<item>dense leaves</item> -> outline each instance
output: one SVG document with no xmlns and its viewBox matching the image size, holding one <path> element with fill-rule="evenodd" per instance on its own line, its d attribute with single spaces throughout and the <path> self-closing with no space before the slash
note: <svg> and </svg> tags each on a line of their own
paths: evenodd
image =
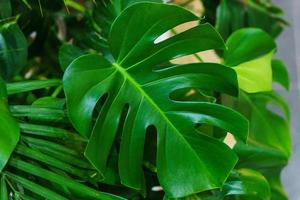
<svg viewBox="0 0 300 200">
<path fill-rule="evenodd" d="M 238 168 L 242 167 L 251 168 L 259 171 L 265 176 L 269 183 L 271 189 L 272 199 L 286 199 L 280 183 L 280 170 L 287 164 L 291 151 L 291 143 L 289 127 L 289 110 L 287 102 L 276 92 L 272 90 L 272 79 L 287 89 L 289 88 L 289 83 L 287 70 L 282 62 L 278 60 L 272 60 L 272 53 L 274 52 L 275 44 L 273 40 L 264 32 L 258 29 L 242 29 L 232 34 L 227 41 L 228 49 L 224 54 L 224 63 L 231 66 L 237 71 L 239 83 L 239 87 L 246 92 L 240 92 L 239 98 L 234 101 L 233 106 L 248 118 L 250 125 L 250 133 L 246 144 L 239 140 L 234 148 L 239 156 Z M 254 42 L 259 39 L 261 42 Z M 259 76 L 258 71 L 262 73 Z"/>
<path fill-rule="evenodd" d="M 7 107 L 1 107 L 1 143 L 1 162 L 8 160 L 7 166 L 1 171 L 1 191 L 2 199 L 8 199 L 10 192 L 14 198 L 42 199 L 46 198 L 50 200 L 82 198 L 87 199 L 101 199 L 114 200 L 123 198 L 97 190 L 94 188 L 86 185 L 83 183 L 93 183 L 99 180 L 99 176 L 96 171 L 83 156 L 83 151 L 86 141 L 75 132 L 51 126 L 47 118 L 37 118 L 36 112 L 33 118 L 31 114 L 35 112 L 32 108 L 39 109 L 40 112 L 43 111 L 45 116 L 52 117 L 52 122 L 59 122 L 61 116 L 52 114 L 54 110 L 64 112 L 64 100 L 50 97 L 46 97 L 36 101 L 32 106 L 22 105 L 28 108 L 26 113 L 21 114 L 11 107 L 11 114 L 6 104 L 6 100 L 2 98 L 2 103 Z M 18 93 L 42 88 L 52 81 L 36 81 L 15 83 L 10 84 L 10 88 L 14 88 L 13 92 Z M 5 84 L 1 84 L 1 91 L 5 91 Z M 11 116 L 17 116 L 19 123 Z M 21 135 L 19 143 L 17 144 L 21 131 Z M 1 163 L 1 170 L 5 164 Z M 25 90 L 20 85 L 27 87 Z M 21 105 L 13 105 L 17 107 Z M 14 151 L 11 157 L 12 150 Z"/>
<path fill-rule="evenodd" d="M 260 1 L 216 0 L 203 0 L 206 16 L 199 21 L 200 12 L 194 14 L 183 8 L 198 2 L 184 1 L 171 1 L 179 6 L 164 4 L 159 0 L 85 0 L 81 1 L 69 0 L 21 0 L 1 0 L 0 6 L 0 74 L 8 83 L 1 81 L 0 86 L 0 199 L 54 199 L 167 199 L 232 200 L 240 199 L 287 200 L 279 176 L 291 153 L 291 144 L 289 130 L 289 111 L 287 103 L 278 93 L 272 91 L 272 80 L 284 88 L 289 89 L 288 71 L 281 60 L 271 60 L 277 48 L 273 39 L 287 23 L 281 19 L 282 11 L 267 0 Z M 220 57 L 221 64 L 203 62 L 214 49 Z M 217 30 L 202 21 L 216 22 Z M 188 59 L 193 56 L 197 57 L 197 64 Z M 199 56 L 197 52 L 211 50 L 204 53 Z"/>
<path fill-rule="evenodd" d="M 269 0 L 264 1 L 250 0 L 246 1 L 234 0 L 203 0 L 204 4 L 207 9 L 206 13 L 208 16 L 208 21 L 216 24 L 216 28 L 225 39 L 226 39 L 234 32 L 239 29 L 246 27 L 254 27 L 262 29 L 268 33 L 273 37 L 278 36 L 282 31 L 285 26 L 287 26 L 287 22 L 283 19 L 282 20 L 283 11 Z"/>
</svg>

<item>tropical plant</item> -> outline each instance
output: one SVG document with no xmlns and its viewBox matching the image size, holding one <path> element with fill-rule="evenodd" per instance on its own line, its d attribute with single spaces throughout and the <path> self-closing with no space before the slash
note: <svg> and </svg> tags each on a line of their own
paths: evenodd
<svg viewBox="0 0 300 200">
<path fill-rule="evenodd" d="M 227 39 L 233 32 L 244 27 L 253 27 L 260 28 L 269 33 L 273 37 L 277 37 L 288 24 L 282 17 L 284 11 L 269 0 L 203 0 L 206 10 L 207 18 L 206 20 L 213 24 L 215 24 L 217 29 L 223 37 L 223 38 Z"/>
<path fill-rule="evenodd" d="M 187 5 L 189 1 L 179 5 L 163 3 L 159 0 L 143 1 L 139 0 L 59 1 L 26 1 L 6 0 L 0 3 L 0 63 L 1 75 L 6 82 L 0 79 L 0 199 L 175 199 L 202 199 L 206 200 L 243 199 L 281 200 L 286 198 L 280 182 L 280 172 L 287 163 L 291 152 L 289 129 L 289 111 L 285 100 L 276 92 L 272 90 L 272 80 L 289 89 L 288 74 L 283 62 L 273 59 L 273 54 L 277 51 L 273 37 L 279 32 L 273 23 L 251 24 L 247 22 L 258 16 L 252 13 L 246 21 L 235 26 L 235 21 L 223 18 L 220 12 L 226 13 L 240 5 L 239 1 L 220 1 L 219 15 L 213 11 L 219 1 L 203 1 L 209 15 L 217 21 L 216 29 L 182 6 Z M 198 53 L 206 50 L 217 51 L 221 61 L 217 63 L 204 63 Z M 275 9 L 270 9 L 268 2 L 251 2 L 247 6 L 257 5 L 268 7 L 264 12 L 269 17 Z M 195 56 L 199 61 L 192 62 L 188 60 L 181 64 L 175 61 L 190 55 Z M 196 25 L 179 32 L 174 29 L 196 21 Z M 262 28 L 269 33 L 257 28 L 243 28 L 251 26 Z M 234 14 L 230 19 L 236 19 Z"/>
</svg>

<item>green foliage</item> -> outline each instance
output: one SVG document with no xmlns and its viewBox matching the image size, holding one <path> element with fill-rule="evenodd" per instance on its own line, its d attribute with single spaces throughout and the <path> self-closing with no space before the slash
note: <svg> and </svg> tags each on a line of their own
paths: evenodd
<svg viewBox="0 0 300 200">
<path fill-rule="evenodd" d="M 216 29 L 204 22 L 170 36 L 176 26 L 200 20 L 196 15 L 180 6 L 163 3 L 159 0 L 88 0 L 84 1 L 64 0 L 21 0 L 1 0 L 0 5 L 0 73 L 6 83 L 0 78 L 0 199 L 50 199 L 164 199 L 235 200 L 239 199 L 283 200 L 287 199 L 280 181 L 281 170 L 287 165 L 291 152 L 291 142 L 289 128 L 290 117 L 288 104 L 276 91 L 272 91 L 272 82 L 289 89 L 288 71 L 282 61 L 272 59 L 277 47 L 273 39 L 287 23 L 281 19 L 282 11 L 269 1 L 203 0 L 206 11 L 206 20 L 216 25 Z M 183 64 L 174 64 L 173 60 L 208 50 L 217 51 L 223 64 L 203 62 L 201 58 L 197 57 L 198 62 L 187 62 Z M 232 135 L 237 144 L 228 146 L 228 138 Z"/>
<path fill-rule="evenodd" d="M 129 7 L 115 21 L 110 32 L 109 43 L 116 62 L 111 63 L 101 56 L 91 54 L 80 57 L 71 63 L 64 75 L 64 85 L 70 117 L 77 130 L 84 136 L 90 139 L 85 152 L 86 156 L 102 174 L 105 174 L 107 161 L 119 127 L 122 135 L 121 140 L 119 158 L 119 173 L 123 184 L 142 191 L 145 183 L 142 170 L 144 142 L 146 131 L 150 126 L 154 126 L 157 132 L 158 144 L 156 163 L 158 178 L 167 195 L 171 197 L 180 197 L 221 186 L 236 162 L 235 156 L 225 144 L 199 133 L 194 127 L 198 124 L 207 124 L 219 127 L 231 132 L 244 141 L 247 135 L 247 123 L 242 116 L 224 107 L 215 104 L 204 102 L 176 102 L 168 97 L 179 89 L 196 88 L 211 91 L 222 92 L 235 95 L 237 91 L 234 71 L 222 65 L 199 63 L 184 65 L 168 65 L 159 69 L 155 68 L 171 59 L 204 50 L 225 47 L 222 40 L 210 25 L 205 24 L 198 26 L 159 43 L 154 42 L 160 35 L 179 24 L 197 19 L 193 14 L 179 7 L 168 5 L 149 3 L 140 3 Z M 100 98 L 104 99 L 96 122 L 91 129 L 92 118 L 97 102 Z M 215 159 L 207 154 L 208 149 L 213 154 L 225 159 Z M 167 18 L 171 15 L 175 18 L 171 21 Z M 122 114 L 125 118 L 124 122 L 120 120 Z M 236 125 L 232 125 L 231 121 L 237 121 Z M 216 80 L 215 74 L 219 76 Z"/>
<path fill-rule="evenodd" d="M 6 135 L 2 136 L 4 143 L 0 146 L 8 148 L 1 148 L 1 155 L 6 157 L 6 151 L 14 151 L 7 165 L 1 172 L 1 187 L 5 189 L 4 198 L 11 192 L 16 199 L 19 196 L 26 199 L 29 198 L 37 199 L 46 198 L 51 200 L 80 198 L 89 199 L 124 199 L 113 195 L 100 192 L 89 186 L 85 185 L 81 183 L 92 183 L 100 179 L 96 171 L 87 161 L 84 157 L 82 151 L 86 141 L 76 133 L 62 128 L 56 128 L 54 125 L 60 122 L 61 116 L 57 115 L 52 116 L 52 122 L 49 123 L 48 118 L 33 118 L 31 114 L 34 111 L 36 117 L 38 117 L 33 108 L 39 109 L 39 113 L 44 112 L 44 115 L 50 117 L 54 111 L 64 112 L 64 101 L 51 97 L 38 99 L 32 106 L 22 105 L 28 108 L 26 113 L 21 114 L 19 109 L 13 108 L 21 105 L 16 105 L 10 107 L 12 115 L 8 112 L 6 116 L 1 111 L 1 133 L 8 133 L 10 137 L 15 136 L 12 146 L 8 146 L 10 139 L 5 139 Z M 19 85 L 27 85 L 27 91 L 44 88 L 49 81 L 32 81 L 27 83 L 12 83 L 9 88 L 13 88 L 9 93 L 17 93 L 24 92 L 24 88 Z M 21 136 L 18 145 L 16 146 L 19 136 L 21 132 Z M 1 157 L 2 162 L 9 158 Z M 17 117 L 18 123 L 15 120 L 12 116 Z M 67 127 L 68 121 L 66 124 L 62 127 Z M 6 121 L 2 121 L 3 116 Z M 75 180 L 80 180 L 81 184 Z"/>
<path fill-rule="evenodd" d="M 208 16 L 208 21 L 214 24 L 215 23 L 217 29 L 224 38 L 226 39 L 234 32 L 239 29 L 246 27 L 254 27 L 262 29 L 268 33 L 273 37 L 277 37 L 288 24 L 283 18 L 282 20 L 283 11 L 269 0 L 258 1 L 256 0 L 202 0 L 206 9 L 207 7 L 206 13 Z"/>
</svg>

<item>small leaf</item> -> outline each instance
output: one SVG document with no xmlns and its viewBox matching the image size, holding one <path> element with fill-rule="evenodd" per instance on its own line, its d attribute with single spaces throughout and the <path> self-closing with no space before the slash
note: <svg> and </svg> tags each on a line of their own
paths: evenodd
<svg viewBox="0 0 300 200">
<path fill-rule="evenodd" d="M 20 134 L 20 130 L 18 124 L 12 116 L 8 108 L 6 96 L 6 86 L 3 80 L 0 77 L 0 139 L 0 148 L 0 172 L 2 171 L 6 164 L 10 156 L 19 140 Z"/>
<path fill-rule="evenodd" d="M 274 40 L 266 33 L 260 29 L 252 28 L 248 28 L 246 29 L 242 29 L 232 34 L 228 39 L 226 43 L 227 47 L 228 47 L 224 54 L 224 61 L 225 65 L 232 67 L 237 72 L 239 87 L 245 91 L 249 93 L 268 91 L 272 90 L 272 61 L 273 53 L 276 47 Z"/>
<path fill-rule="evenodd" d="M 239 87 L 245 91 L 249 93 L 253 93 L 267 91 L 271 91 L 272 89 L 272 73 L 271 62 L 273 55 L 273 51 L 268 54 L 257 59 L 252 60 L 238 65 L 233 68 L 236 72 L 238 76 L 238 79 Z"/>
<path fill-rule="evenodd" d="M 0 26 L 0 75 L 4 77 L 6 79 L 8 79 L 12 77 L 20 71 L 27 63 L 27 43 L 26 39 L 21 30 L 16 22 L 10 22 Z"/>
<path fill-rule="evenodd" d="M 225 196 L 239 196 L 250 197 L 254 199 L 267 200 L 271 199 L 270 198 L 270 188 L 268 182 L 264 176 L 260 173 L 254 170 L 248 169 L 238 169 L 234 175 L 230 177 L 228 181 L 225 184 L 223 188 L 223 193 L 224 191 Z"/>
<path fill-rule="evenodd" d="M 290 86 L 289 77 L 288 71 L 284 63 L 280 60 L 273 60 L 272 63 L 273 81 L 274 81 L 278 83 L 283 86 L 286 90 L 288 90 Z"/>
</svg>

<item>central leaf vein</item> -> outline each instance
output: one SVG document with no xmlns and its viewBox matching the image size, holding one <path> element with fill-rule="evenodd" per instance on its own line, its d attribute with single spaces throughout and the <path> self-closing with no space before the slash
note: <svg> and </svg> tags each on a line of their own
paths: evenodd
<svg viewBox="0 0 300 200">
<path fill-rule="evenodd" d="M 196 156 L 198 159 L 198 155 L 186 140 L 185 138 L 173 124 L 165 114 L 166 113 L 162 110 L 160 108 L 154 101 L 144 90 L 136 80 L 123 68 L 118 64 L 117 63 L 113 63 L 113 65 L 116 69 L 119 72 L 123 75 L 125 79 L 126 79 L 141 93 L 145 100 L 146 98 L 150 104 L 156 109 L 170 127 L 174 130 L 177 135 L 183 139 L 183 141 L 191 150 Z M 201 160 L 199 159 L 197 160 L 203 164 Z"/>
</svg>

